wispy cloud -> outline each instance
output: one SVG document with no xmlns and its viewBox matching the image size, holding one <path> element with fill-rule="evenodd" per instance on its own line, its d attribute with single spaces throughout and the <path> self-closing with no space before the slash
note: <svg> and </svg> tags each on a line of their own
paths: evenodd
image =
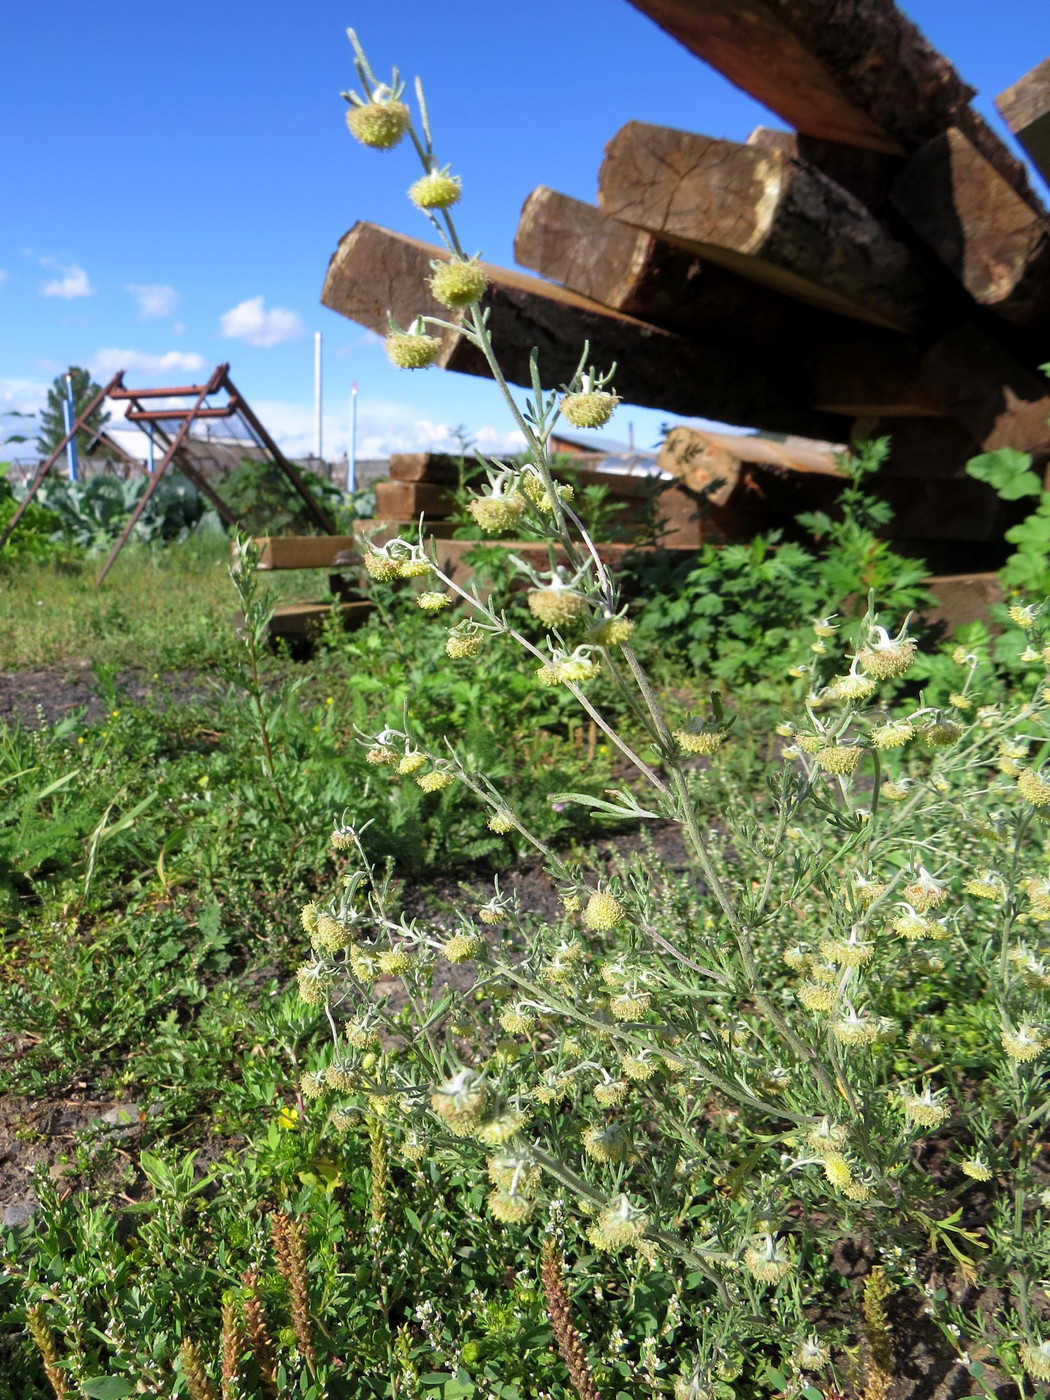
<svg viewBox="0 0 1050 1400">
<path fill-rule="evenodd" d="M 136 299 L 140 316 L 144 319 L 161 318 L 173 315 L 179 305 L 180 299 L 179 295 L 173 287 L 163 284 L 126 284 L 124 290 Z"/>
<path fill-rule="evenodd" d="M 195 352 L 170 351 L 163 354 L 154 354 L 132 350 L 115 348 L 102 348 L 89 360 L 88 367 L 97 379 L 107 380 L 121 368 L 131 374 L 146 376 L 162 376 L 177 372 L 195 372 L 203 368 L 205 364 L 203 357 Z"/>
<path fill-rule="evenodd" d="M 243 301 L 220 317 L 220 330 L 223 337 L 238 339 L 254 347 L 268 348 L 300 338 L 305 328 L 299 316 L 292 311 L 275 307 L 266 310 L 263 295 Z"/>
<path fill-rule="evenodd" d="M 10 273 L 6 270 L 0 269 L 0 288 L 9 280 Z"/>
<path fill-rule="evenodd" d="M 94 289 L 85 270 L 78 265 L 50 256 L 40 256 L 39 261 L 41 266 L 56 270 L 60 275 L 46 283 L 42 289 L 42 295 L 67 300 L 94 295 Z"/>
<path fill-rule="evenodd" d="M 20 378 L 0 379 L 0 418 L 13 413 L 35 414 L 43 405 L 46 400 L 49 384 L 43 382 Z M 6 427 L 14 432 L 14 426 L 8 423 Z"/>
</svg>

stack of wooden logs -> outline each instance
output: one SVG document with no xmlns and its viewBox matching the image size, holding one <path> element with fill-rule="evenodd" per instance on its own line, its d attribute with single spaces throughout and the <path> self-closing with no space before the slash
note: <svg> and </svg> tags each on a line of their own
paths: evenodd
<svg viewBox="0 0 1050 1400">
<path fill-rule="evenodd" d="M 880 485 L 899 512 L 893 536 L 942 568 L 990 567 L 1009 515 L 990 491 L 965 475 L 965 462 L 980 452 L 1008 445 L 1032 454 L 1039 470 L 1050 464 L 1050 389 L 1038 366 L 1050 358 L 1050 218 L 1019 163 L 970 104 L 974 92 L 889 0 L 631 0 L 663 29 L 790 124 L 790 132 L 759 128 L 742 144 L 631 121 L 608 142 L 595 207 L 541 186 L 525 202 L 515 244 L 515 258 L 541 278 L 491 266 L 485 300 L 496 352 L 511 382 L 527 384 L 528 355 L 536 347 L 547 384 L 565 382 L 586 339 L 596 365 L 617 361 L 616 389 L 627 402 L 765 431 L 838 443 L 890 434 L 894 446 Z M 331 261 L 321 298 L 324 304 L 383 334 L 389 313 L 404 326 L 418 314 L 448 317 L 427 290 L 431 259 L 446 257 L 441 248 L 361 222 L 345 235 Z M 1050 178 L 1050 59 L 999 99 L 1002 113 L 1044 175 Z M 736 470 L 728 497 L 708 479 L 711 510 L 724 513 L 723 536 L 744 537 L 756 526 L 756 477 L 794 469 L 784 461 Z M 438 365 L 487 376 L 483 357 L 460 332 L 444 332 Z M 685 478 L 712 444 L 679 436 L 677 452 L 665 448 L 660 465 Z M 812 470 L 788 494 L 797 509 L 826 493 L 835 468 Z M 734 523 L 726 513 L 734 494 L 741 508 Z"/>
</svg>

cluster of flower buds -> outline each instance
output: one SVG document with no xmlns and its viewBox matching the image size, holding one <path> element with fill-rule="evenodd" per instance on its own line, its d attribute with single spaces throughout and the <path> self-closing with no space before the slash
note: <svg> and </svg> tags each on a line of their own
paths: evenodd
<svg viewBox="0 0 1050 1400">
<path fill-rule="evenodd" d="M 407 106 L 400 100 L 403 93 L 403 84 L 395 82 L 392 88 L 382 83 L 376 86 L 368 100 L 352 92 L 342 94 L 351 105 L 346 118 L 350 133 L 364 145 L 376 150 L 389 150 L 397 146 L 411 126 L 411 115 Z"/>
<path fill-rule="evenodd" d="M 389 359 L 396 368 L 412 370 L 429 367 L 436 359 L 441 347 L 441 340 L 427 332 L 424 318 L 417 316 L 407 330 L 400 327 L 391 317 L 389 330 L 384 340 L 384 348 Z"/>
<path fill-rule="evenodd" d="M 581 375 L 579 391 L 567 393 L 561 400 L 559 406 L 561 413 L 572 426 L 581 429 L 596 429 L 604 426 L 608 423 L 621 400 L 614 392 L 608 391 L 605 387 L 612 377 L 614 370 L 601 377 L 592 372 Z"/>
<path fill-rule="evenodd" d="M 421 544 L 410 542 L 400 538 L 394 538 L 382 546 L 377 546 L 370 542 L 364 557 L 365 569 L 374 580 L 388 582 L 396 579 L 427 576 L 433 567 Z"/>
<path fill-rule="evenodd" d="M 538 668 L 536 674 L 543 685 L 550 686 L 564 683 L 580 685 L 592 679 L 600 670 L 599 662 L 593 658 L 593 648 L 586 643 L 577 647 L 570 653 L 554 646 L 551 647 L 551 660 Z"/>
</svg>

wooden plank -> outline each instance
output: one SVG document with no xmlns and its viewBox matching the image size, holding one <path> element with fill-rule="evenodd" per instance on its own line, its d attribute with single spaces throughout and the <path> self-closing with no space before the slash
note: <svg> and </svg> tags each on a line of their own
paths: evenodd
<svg viewBox="0 0 1050 1400">
<path fill-rule="evenodd" d="M 775 148 L 723 141 L 640 122 L 630 122 L 609 142 L 599 176 L 600 208 L 611 217 L 643 228 L 765 286 L 831 312 L 902 332 L 920 328 L 932 313 L 926 258 L 898 239 L 854 197 L 814 167 Z"/>
<path fill-rule="evenodd" d="M 635 7 L 801 133 L 844 145 L 897 154 L 908 153 L 951 126 L 958 126 L 1022 197 L 1035 201 L 1023 167 L 969 104 L 975 92 L 891 0 L 724 0 L 630 0 Z"/>
<path fill-rule="evenodd" d="M 457 458 L 448 454 L 429 452 L 392 454 L 389 459 L 389 476 L 392 481 L 407 482 L 427 482 L 453 486 L 459 481 L 459 463 Z"/>
<path fill-rule="evenodd" d="M 922 357 L 921 380 L 979 445 L 980 452 L 1009 446 L 1030 453 L 1043 462 L 1050 453 L 1050 389 L 1044 376 L 1020 364 L 1001 344 L 977 324 L 960 326 L 934 343 Z"/>
<path fill-rule="evenodd" d="M 923 611 L 922 620 L 933 627 L 939 624 L 949 633 L 961 626 L 976 621 L 988 622 L 991 607 L 1004 601 L 1004 591 L 998 574 L 989 572 L 930 576 L 923 580 L 923 585 L 935 598 L 937 606 Z"/>
<path fill-rule="evenodd" d="M 996 106 L 1009 127 L 1045 180 L 1050 184 L 1050 58 L 1049 57 L 996 98 Z"/>
<path fill-rule="evenodd" d="M 565 383 L 574 372 L 585 340 L 595 365 L 619 364 L 615 387 L 626 402 L 688 416 L 700 416 L 735 424 L 833 439 L 844 434 L 845 421 L 804 408 L 802 365 L 768 362 L 750 352 L 712 340 L 688 340 L 555 285 L 486 264 L 490 285 L 483 298 L 497 356 L 511 383 L 527 385 L 529 353 L 538 347 L 543 381 L 550 386 Z M 432 299 L 427 286 L 431 260 L 448 256 L 438 247 L 361 222 L 345 235 L 330 263 L 322 294 L 322 304 L 384 335 L 389 311 L 404 326 L 417 314 L 448 317 L 448 312 Z M 488 377 L 490 373 L 482 355 L 459 331 L 445 331 L 437 363 L 441 367 Z"/>
<path fill-rule="evenodd" d="M 329 569 L 336 567 L 342 562 L 339 556 L 359 550 L 358 540 L 352 536 L 303 536 L 261 537 L 256 542 L 260 549 L 259 570 L 279 570 L 316 568 Z"/>
<path fill-rule="evenodd" d="M 437 518 L 445 518 L 456 509 L 456 501 L 442 486 L 428 482 L 394 481 L 379 481 L 375 484 L 376 518 L 400 521 L 413 521 L 422 513 Z"/>
<path fill-rule="evenodd" d="M 931 140 L 908 159 L 891 190 L 892 203 L 974 300 L 1015 326 L 1025 328 L 1045 323 L 1050 314 L 1050 219 L 1023 200 L 962 132 L 954 127 Z"/>
<path fill-rule="evenodd" d="M 783 350 L 831 333 L 839 322 L 723 268 L 648 231 L 614 219 L 593 206 L 541 185 L 528 196 L 521 214 L 514 246 L 516 260 L 522 265 L 608 307 L 681 334 L 704 336 L 762 351 Z"/>
<path fill-rule="evenodd" d="M 269 639 L 309 640 L 318 635 L 329 617 L 335 612 L 344 628 L 354 628 L 362 625 L 374 609 L 374 605 L 367 601 L 331 603 L 307 603 L 280 605 L 275 609 L 268 628 Z"/>
</svg>

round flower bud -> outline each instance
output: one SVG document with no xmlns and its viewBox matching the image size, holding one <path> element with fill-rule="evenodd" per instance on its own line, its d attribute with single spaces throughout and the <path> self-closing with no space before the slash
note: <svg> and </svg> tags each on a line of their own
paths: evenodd
<svg viewBox="0 0 1050 1400">
<path fill-rule="evenodd" d="M 433 364 L 441 348 L 440 338 L 421 333 L 391 331 L 384 339 L 384 347 L 388 358 L 396 368 L 410 370 L 425 368 Z"/>
<path fill-rule="evenodd" d="M 942 718 L 926 726 L 921 730 L 921 735 L 926 744 L 932 747 L 949 747 L 955 744 L 964 734 L 964 726 L 953 720 Z"/>
<path fill-rule="evenodd" d="M 1043 807 L 1050 806 L 1050 783 L 1029 769 L 1021 771 L 1016 781 L 1017 789 L 1024 800 L 1037 807 Z"/>
<path fill-rule="evenodd" d="M 398 144 L 410 126 L 411 116 L 406 104 L 396 100 L 373 101 L 361 106 L 351 105 L 346 117 L 348 127 L 353 136 L 363 144 L 374 149 L 391 149 Z"/>
<path fill-rule="evenodd" d="M 841 1190 L 852 1183 L 853 1173 L 848 1159 L 840 1153 L 830 1153 L 823 1159 L 823 1168 L 826 1178 L 830 1184 Z"/>
<path fill-rule="evenodd" d="M 712 730 L 695 732 L 683 730 L 675 730 L 673 736 L 682 752 L 689 754 L 700 754 L 709 755 L 718 751 L 725 739 L 725 735 L 723 731 Z"/>
<path fill-rule="evenodd" d="M 528 1120 L 528 1115 L 519 1109 L 503 1108 L 475 1126 L 473 1136 L 482 1143 L 488 1146 L 498 1146 L 516 1137 Z"/>
<path fill-rule="evenodd" d="M 451 786 L 454 780 L 452 774 L 446 771 L 435 771 L 416 776 L 416 783 L 425 792 L 436 792 Z"/>
<path fill-rule="evenodd" d="M 947 887 L 932 877 L 924 867 L 920 866 L 917 880 L 906 886 L 903 893 L 905 897 L 920 914 L 930 909 L 940 907 L 948 897 Z"/>
<path fill-rule="evenodd" d="M 304 963 L 297 969 L 296 978 L 300 997 L 307 1005 L 320 1005 L 324 1003 L 334 982 L 333 970 L 321 963 Z"/>
<path fill-rule="evenodd" d="M 329 914 L 322 912 L 317 917 L 315 927 L 311 937 L 312 946 L 319 952 L 332 953 L 350 945 L 354 941 L 351 929 Z"/>
<path fill-rule="evenodd" d="M 448 594 L 437 592 L 421 592 L 417 598 L 417 605 L 424 611 L 437 612 L 450 606 L 452 599 Z"/>
<path fill-rule="evenodd" d="M 937 1097 L 928 1086 L 921 1095 L 902 1091 L 901 1103 L 907 1120 L 919 1126 L 931 1129 L 939 1127 L 950 1117 L 951 1108 Z"/>
<path fill-rule="evenodd" d="M 429 282 L 430 289 L 436 300 L 446 307 L 452 309 L 464 308 L 474 304 L 481 298 L 488 284 L 488 279 L 484 271 L 476 260 L 455 259 L 436 266 Z"/>
<path fill-rule="evenodd" d="M 367 984 L 375 981 L 380 971 L 378 960 L 374 953 L 354 943 L 350 948 L 349 959 L 351 968 L 355 976 L 363 983 Z"/>
<path fill-rule="evenodd" d="M 426 754 L 416 751 L 405 752 L 397 765 L 398 773 L 407 776 L 415 773 L 425 766 L 428 761 Z"/>
<path fill-rule="evenodd" d="M 621 1194 L 602 1209 L 596 1225 L 589 1234 L 589 1238 L 601 1249 L 616 1250 L 633 1244 L 642 1238 L 650 1223 L 649 1216 L 645 1211 L 633 1206 L 626 1195 Z"/>
<path fill-rule="evenodd" d="M 643 1051 L 638 1056 L 628 1055 L 623 1056 L 621 1060 L 621 1067 L 626 1078 L 634 1082 L 646 1082 L 655 1075 L 658 1067 L 655 1061 L 647 1057 L 647 1052 Z"/>
<path fill-rule="evenodd" d="M 618 1124 L 613 1123 L 603 1127 L 589 1127 L 582 1132 L 581 1139 L 584 1150 L 593 1160 L 603 1163 L 623 1163 L 630 1154 L 630 1145 L 624 1129 Z"/>
<path fill-rule="evenodd" d="M 875 949 L 873 943 L 862 941 L 852 931 L 848 939 L 828 939 L 821 942 L 819 946 L 822 954 L 829 962 L 838 966 L 851 967 L 863 966 L 873 958 Z"/>
<path fill-rule="evenodd" d="M 528 1034 L 535 1028 L 535 1016 L 524 1007 L 519 1005 L 504 1009 L 499 1018 L 499 1024 L 509 1034 Z"/>
<path fill-rule="evenodd" d="M 520 520 L 525 508 L 525 499 L 517 491 L 504 496 L 479 496 L 469 502 L 467 508 L 477 524 L 488 533 L 496 534 L 512 530 Z"/>
<path fill-rule="evenodd" d="M 581 656 L 573 656 L 568 658 L 557 667 L 559 674 L 559 680 L 571 684 L 582 684 L 592 679 L 600 670 L 598 663 L 587 657 Z"/>
<path fill-rule="evenodd" d="M 310 1101 L 320 1098 L 324 1094 L 325 1084 L 325 1071 L 309 1071 L 302 1074 L 300 1078 L 300 1091 L 303 1099 Z M 294 1108 L 290 1113 L 295 1114 Z"/>
<path fill-rule="evenodd" d="M 430 1105 L 433 1112 L 456 1136 L 468 1136 L 472 1134 L 484 1111 L 488 1100 L 488 1094 L 480 1075 L 475 1071 L 465 1068 L 455 1076 L 441 1084 L 430 1096 Z"/>
<path fill-rule="evenodd" d="M 616 996 L 611 998 L 609 1004 L 610 1011 L 615 1020 L 623 1022 L 638 1020 L 646 1014 L 651 1002 L 651 995 L 647 993 L 636 993 Z"/>
<path fill-rule="evenodd" d="M 826 1116 L 807 1134 L 806 1141 L 809 1147 L 819 1156 L 823 1157 L 831 1153 L 837 1153 L 848 1140 L 848 1131 L 843 1125 L 831 1122 Z"/>
<path fill-rule="evenodd" d="M 434 171 L 415 180 L 409 190 L 409 197 L 419 209 L 447 209 L 457 203 L 461 195 L 461 179 L 446 172 Z"/>
<path fill-rule="evenodd" d="M 993 1174 L 992 1170 L 984 1160 L 982 1156 L 978 1154 L 965 1160 L 960 1164 L 960 1168 L 964 1175 L 980 1182 L 991 1180 Z"/>
<path fill-rule="evenodd" d="M 1036 1343 L 1023 1342 L 1019 1347 L 1019 1355 L 1023 1366 L 1028 1375 L 1038 1381 L 1050 1381 L 1050 1341 L 1043 1340 Z"/>
<path fill-rule="evenodd" d="M 479 631 L 461 633 L 451 632 L 446 641 L 445 648 L 446 654 L 452 659 L 468 659 L 477 655 L 482 648 L 484 640 L 484 634 Z"/>
<path fill-rule="evenodd" d="M 605 619 L 592 628 L 589 634 L 589 639 L 599 646 L 609 647 L 623 644 L 628 641 L 635 630 L 636 626 L 635 622 L 625 617 L 613 616 Z"/>
<path fill-rule="evenodd" d="M 556 583 L 549 587 L 530 590 L 527 596 L 528 606 L 533 615 L 547 627 L 553 628 L 569 626 L 578 621 L 588 613 L 589 605 L 586 597 Z"/>
<path fill-rule="evenodd" d="M 458 964 L 473 959 L 484 945 L 480 935 L 464 932 L 453 935 L 441 948 L 442 955 L 451 963 Z"/>
<path fill-rule="evenodd" d="M 349 1044 L 359 1049 L 368 1049 L 379 1046 L 379 1037 L 376 1030 L 363 1022 L 347 1022 L 344 1028 L 344 1034 Z"/>
<path fill-rule="evenodd" d="M 366 755 L 366 761 L 370 764 L 378 766 L 389 766 L 397 762 L 398 755 L 394 749 L 384 745 L 372 745 Z"/>
<path fill-rule="evenodd" d="M 374 580 L 386 582 L 401 577 L 401 566 L 399 561 L 379 551 L 369 549 L 364 556 L 365 569 Z"/>
<path fill-rule="evenodd" d="M 563 397 L 559 406 L 562 414 L 573 427 L 584 429 L 593 429 L 602 427 L 607 424 L 620 401 L 619 397 L 613 393 L 597 390 L 587 392 L 570 394 Z"/>
<path fill-rule="evenodd" d="M 397 948 L 384 951 L 378 955 L 377 959 L 380 971 L 386 976 L 401 976 L 412 966 L 413 958 L 410 952 L 403 948 Z"/>
<path fill-rule="evenodd" d="M 779 1283 L 792 1269 L 793 1264 L 782 1243 L 774 1240 L 771 1235 L 761 1237 L 745 1251 L 743 1258 L 744 1265 L 753 1276 L 761 1282 L 773 1284 Z"/>
<path fill-rule="evenodd" d="M 300 915 L 300 921 L 303 929 L 309 936 L 316 932 L 318 916 L 320 912 L 319 906 L 313 900 L 302 907 Z"/>
<path fill-rule="evenodd" d="M 842 1043 L 852 1047 L 869 1045 L 877 1038 L 878 1032 L 877 1023 L 869 1016 L 860 1016 L 850 1007 L 847 1013 L 831 1025 L 832 1034 Z"/>
<path fill-rule="evenodd" d="M 597 1103 L 604 1107 L 619 1107 L 625 1102 L 629 1088 L 629 1085 L 626 1080 L 612 1080 L 596 1085 L 593 1090 L 593 1095 Z"/>
<path fill-rule="evenodd" d="M 832 680 L 828 688 L 829 698 L 838 701 L 859 701 L 867 698 L 874 692 L 876 685 L 875 680 L 851 673 Z"/>
<path fill-rule="evenodd" d="M 503 809 L 493 813 L 487 824 L 490 830 L 498 834 L 506 834 L 515 829 L 516 824 L 509 810 Z"/>
<path fill-rule="evenodd" d="M 625 920 L 625 912 L 622 905 L 612 895 L 605 892 L 595 892 L 590 897 L 583 915 L 584 926 L 594 932 L 603 933 L 609 932 L 619 926 Z"/>
<path fill-rule="evenodd" d="M 893 749 L 902 746 L 914 736 L 914 728 L 908 721 L 891 721 L 875 728 L 870 733 L 869 738 L 874 747 L 881 750 Z"/>
<path fill-rule="evenodd" d="M 537 669 L 536 674 L 541 683 L 546 686 L 553 686 L 561 683 L 562 677 L 561 667 L 557 665 L 546 664 Z"/>
<path fill-rule="evenodd" d="M 830 1358 L 829 1348 L 814 1334 L 799 1342 L 792 1354 L 792 1360 L 800 1371 L 811 1371 L 820 1369 L 826 1365 Z"/>
<path fill-rule="evenodd" d="M 796 990 L 796 996 L 805 1009 L 815 1012 L 826 1013 L 833 1011 L 835 1003 L 835 993 L 833 988 L 813 983 L 801 983 Z"/>
<path fill-rule="evenodd" d="M 324 1072 L 326 1084 L 337 1092 L 352 1093 L 357 1089 L 359 1082 L 359 1077 L 353 1066 L 341 1062 L 337 1062 L 328 1066 Z"/>
<path fill-rule="evenodd" d="M 330 837 L 330 846 L 339 851 L 351 848 L 354 844 L 356 834 L 353 827 L 344 825 L 334 830 Z"/>
<path fill-rule="evenodd" d="M 398 557 L 399 577 L 404 578 L 422 577 L 430 573 L 432 569 L 431 561 L 424 556 L 410 557 L 402 556 Z M 418 549 L 417 545 L 412 549 Z"/>
<path fill-rule="evenodd" d="M 491 1215 L 502 1223 L 519 1224 L 527 1220 L 536 1209 L 536 1200 L 518 1193 L 512 1194 L 502 1190 L 495 1190 L 486 1197 L 486 1205 Z"/>
<path fill-rule="evenodd" d="M 886 781 L 881 785 L 880 793 L 886 800 L 895 802 L 902 801 L 908 796 L 908 787 L 903 784 L 890 781 Z"/>
<path fill-rule="evenodd" d="M 916 651 L 916 643 L 910 639 L 891 640 L 883 628 L 874 628 L 878 640 L 861 649 L 857 656 L 857 665 L 869 675 L 881 679 L 898 677 L 904 674 L 914 662 Z"/>
<path fill-rule="evenodd" d="M 1004 1052 L 1011 1059 L 1017 1062 L 1026 1062 L 1036 1059 L 1046 1048 L 1048 1042 L 1041 1030 L 1031 1025 L 1023 1025 L 1014 1030 L 1004 1029 L 1001 1035 L 1001 1041 Z"/>
<path fill-rule="evenodd" d="M 820 748 L 814 755 L 818 765 L 822 770 L 835 775 L 851 775 L 857 769 L 863 751 L 856 747 L 848 747 L 836 744 Z"/>
</svg>

